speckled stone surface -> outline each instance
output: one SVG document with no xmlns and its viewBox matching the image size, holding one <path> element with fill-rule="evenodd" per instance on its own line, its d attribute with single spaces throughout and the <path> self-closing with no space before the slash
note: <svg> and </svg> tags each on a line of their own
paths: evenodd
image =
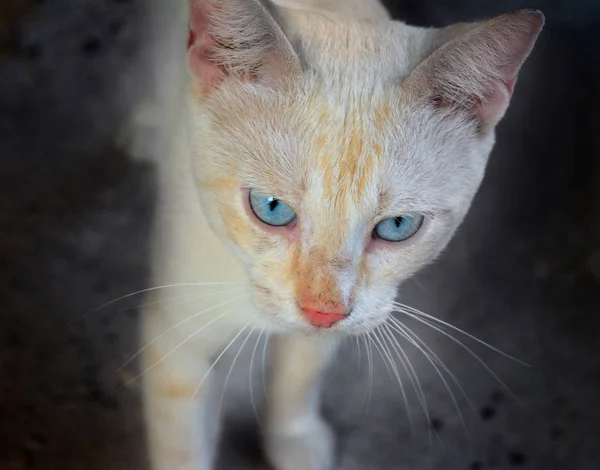
<svg viewBox="0 0 600 470">
<path fill-rule="evenodd" d="M 428 408 L 424 411 L 400 362 L 396 363 L 404 381 L 408 411 L 399 384 L 374 348 L 372 370 L 365 346 L 347 342 L 324 382 L 324 412 L 339 436 L 339 468 L 345 470 L 600 470 L 600 243 L 600 9 L 597 1 L 553 1 L 541 2 L 548 14 L 548 25 L 519 82 L 512 108 L 499 130 L 498 141 L 484 185 L 465 224 L 440 260 L 404 286 L 400 299 L 458 327 L 529 364 L 522 366 L 462 334 L 456 336 L 473 354 L 450 338 L 398 315 L 421 336 L 455 376 L 456 381 L 437 363 L 443 376 L 408 342 L 401 343 L 419 376 Z M 139 21 L 134 3 L 123 0 L 3 0 L 0 9 L 0 470 L 78 470 L 143 470 L 146 466 L 138 387 L 122 385 L 137 372 L 134 366 L 117 373 L 119 366 L 138 349 L 136 298 L 86 316 L 91 309 L 115 297 L 147 287 L 149 236 L 155 187 L 153 169 L 113 150 L 127 102 L 113 92 L 118 81 L 136 76 L 135 58 L 139 51 Z M 258 468 L 257 427 L 248 392 L 250 358 L 255 342 L 250 340 L 236 365 L 225 396 L 220 469 Z M 413 0 L 392 2 L 395 13 L 415 24 L 439 25 L 499 12 L 521 5 L 521 1 Z M 257 399 L 262 398 L 260 369 L 251 376 Z M 226 360 L 218 369 L 227 373 Z"/>
</svg>

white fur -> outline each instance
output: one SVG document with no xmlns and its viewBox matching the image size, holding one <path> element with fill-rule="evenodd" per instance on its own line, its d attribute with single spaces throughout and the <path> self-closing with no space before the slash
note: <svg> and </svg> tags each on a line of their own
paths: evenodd
<svg viewBox="0 0 600 470">
<path fill-rule="evenodd" d="M 223 73 L 222 83 L 197 83 L 200 76 L 191 75 L 193 93 L 177 94 L 187 88 L 182 70 L 186 27 L 181 4 L 154 1 L 155 18 L 171 13 L 174 25 L 155 71 L 160 77 L 165 67 L 171 72 L 157 83 L 158 101 L 134 117 L 134 132 L 156 122 L 156 115 L 167 117 L 152 149 L 133 143 L 138 152 L 155 154 L 159 169 L 160 190 L 153 243 L 153 284 L 210 283 L 197 289 L 209 294 L 197 301 L 189 298 L 173 305 L 174 288 L 156 289 L 149 298 L 143 325 L 145 399 L 152 470 L 208 470 L 212 466 L 214 445 L 208 433 L 211 359 L 236 337 L 263 328 L 276 332 L 269 407 L 266 414 L 265 447 L 269 460 L 279 470 L 328 470 L 334 465 L 333 436 L 318 413 L 318 377 L 328 362 L 340 336 L 360 333 L 379 325 L 391 311 L 397 285 L 433 259 L 444 248 L 465 215 L 481 181 L 494 140 L 493 126 L 503 115 L 511 92 L 503 83 L 514 79 L 541 26 L 523 15 L 441 30 L 416 28 L 390 21 L 379 2 L 356 0 L 354 14 L 343 1 L 278 1 L 284 6 L 275 19 L 254 0 L 222 0 L 207 29 L 215 40 L 210 57 Z M 280 197 L 296 209 L 300 222 L 292 239 L 260 225 L 247 210 L 241 187 L 210 188 L 229 180 Z M 318 282 L 333 282 L 340 304 L 353 311 L 348 318 L 323 332 L 309 325 L 298 310 L 298 285 L 318 290 Z M 412 239 L 394 246 L 369 237 L 377 220 L 412 212 L 426 215 L 426 223 Z M 215 0 L 191 0 L 194 6 L 216 5 Z M 298 266 L 286 266 L 294 252 L 298 257 Z"/>
</svg>

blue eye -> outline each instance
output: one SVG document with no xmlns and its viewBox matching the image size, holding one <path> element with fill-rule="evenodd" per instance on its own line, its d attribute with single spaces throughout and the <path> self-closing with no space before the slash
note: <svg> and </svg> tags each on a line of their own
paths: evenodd
<svg viewBox="0 0 600 470">
<path fill-rule="evenodd" d="M 286 226 L 292 223 L 296 218 L 296 214 L 290 206 L 284 202 L 272 196 L 257 194 L 250 190 L 249 195 L 249 200 L 252 211 L 256 217 L 264 223 L 271 226 Z"/>
<path fill-rule="evenodd" d="M 423 215 L 403 215 L 403 216 L 385 219 L 377 224 L 374 230 L 374 234 L 380 239 L 392 242 L 398 242 L 406 240 L 415 235 L 420 228 L 424 219 Z"/>
</svg>

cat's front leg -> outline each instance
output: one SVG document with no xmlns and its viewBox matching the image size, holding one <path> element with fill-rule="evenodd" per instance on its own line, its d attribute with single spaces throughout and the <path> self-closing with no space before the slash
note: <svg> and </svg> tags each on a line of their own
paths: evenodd
<svg viewBox="0 0 600 470">
<path fill-rule="evenodd" d="M 206 374 L 209 367 L 209 358 L 191 344 L 174 350 L 181 341 L 157 341 L 143 351 L 143 365 L 145 372 L 143 379 L 146 429 L 151 470 L 210 470 L 213 464 L 214 446 L 208 428 L 209 417 L 208 390 L 208 379 L 200 385 Z"/>
<path fill-rule="evenodd" d="M 335 444 L 333 433 L 320 415 L 319 385 L 321 375 L 337 346 L 337 341 L 298 337 L 282 336 L 275 339 L 271 366 L 264 436 L 265 449 L 270 463 L 278 470 L 329 470 L 333 467 Z"/>
</svg>

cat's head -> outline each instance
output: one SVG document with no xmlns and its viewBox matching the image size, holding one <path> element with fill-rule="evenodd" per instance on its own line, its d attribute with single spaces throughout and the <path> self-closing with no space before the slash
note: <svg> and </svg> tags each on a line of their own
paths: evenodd
<svg viewBox="0 0 600 470">
<path fill-rule="evenodd" d="M 506 110 L 519 69 L 530 52 L 544 20 L 539 11 L 523 10 L 474 24 L 463 24 L 438 30 L 411 27 L 399 22 L 343 22 L 322 14 L 268 10 L 255 0 L 192 0 L 188 60 L 192 84 L 191 102 L 194 140 L 194 174 L 205 211 L 216 234 L 232 247 L 247 271 L 257 311 L 275 325 L 303 331 L 357 332 L 380 324 L 393 308 L 397 285 L 435 258 L 445 246 L 465 215 L 480 184 L 494 140 L 494 128 Z"/>
</svg>

